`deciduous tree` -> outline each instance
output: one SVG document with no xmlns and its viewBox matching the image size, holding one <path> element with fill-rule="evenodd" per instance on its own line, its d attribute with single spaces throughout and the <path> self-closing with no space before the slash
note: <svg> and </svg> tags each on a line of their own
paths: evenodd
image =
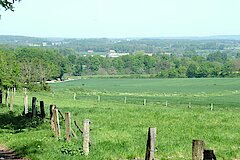
<svg viewBox="0 0 240 160">
<path fill-rule="evenodd" d="M 0 11 L 2 7 L 3 9 L 8 10 L 14 11 L 14 3 L 17 1 L 21 1 L 19 0 L 0 0 Z"/>
</svg>

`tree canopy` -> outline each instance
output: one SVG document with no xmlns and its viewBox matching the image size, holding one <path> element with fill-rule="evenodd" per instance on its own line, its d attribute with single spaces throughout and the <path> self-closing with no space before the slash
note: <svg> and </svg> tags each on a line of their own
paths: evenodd
<svg viewBox="0 0 240 160">
<path fill-rule="evenodd" d="M 22 1 L 20 0 L 10 0 L 12 1 L 6 0 L 0 0 L 0 11 L 2 7 L 3 8 L 6 10 L 9 10 L 14 11 L 14 7 L 13 4 L 17 1 Z"/>
</svg>

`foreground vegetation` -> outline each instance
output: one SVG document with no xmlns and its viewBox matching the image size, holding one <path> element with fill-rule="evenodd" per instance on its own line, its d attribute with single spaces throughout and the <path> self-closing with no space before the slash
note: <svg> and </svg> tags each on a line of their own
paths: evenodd
<svg viewBox="0 0 240 160">
<path fill-rule="evenodd" d="M 204 140 L 208 149 L 214 149 L 217 159 L 240 159 L 240 135 L 239 126 L 240 122 L 239 118 L 240 114 L 239 102 L 240 90 L 239 79 L 80 79 L 80 80 L 51 84 L 52 89 L 52 93 L 46 92 L 28 93 L 29 97 L 35 96 L 40 100 L 44 100 L 47 112 L 50 104 L 56 104 L 59 109 L 63 112 L 71 112 L 72 120 L 76 120 L 80 125 L 84 119 L 91 119 L 91 142 L 90 155 L 86 157 L 82 155 L 82 142 L 81 138 L 74 140 L 69 143 L 65 143 L 64 132 L 64 123 L 62 120 L 62 137 L 58 140 L 54 137 L 50 127 L 48 118 L 43 122 L 39 118 L 32 119 L 21 116 L 23 109 L 23 94 L 20 90 L 16 93 L 15 100 L 14 113 L 9 114 L 6 107 L 0 109 L 0 142 L 17 151 L 20 155 L 29 157 L 33 159 L 133 159 L 137 157 L 144 158 L 148 127 L 157 127 L 157 141 L 155 154 L 157 159 L 191 159 L 191 143 L 193 139 L 199 139 Z M 97 95 L 101 95 L 101 103 L 97 102 Z M 147 105 L 143 107 L 143 99 L 147 99 Z M 214 104 L 213 111 L 210 110 L 210 103 Z M 73 100 L 73 93 L 76 93 L 76 101 Z M 127 104 L 124 104 L 124 97 L 127 97 Z M 191 108 L 187 107 L 191 101 Z M 166 99 L 169 105 L 166 107 Z M 79 132 L 76 133 L 81 137 Z"/>
</svg>

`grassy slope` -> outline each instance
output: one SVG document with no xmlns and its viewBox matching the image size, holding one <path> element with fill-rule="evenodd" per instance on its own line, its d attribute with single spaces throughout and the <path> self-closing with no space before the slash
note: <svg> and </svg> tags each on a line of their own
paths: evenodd
<svg viewBox="0 0 240 160">
<path fill-rule="evenodd" d="M 132 159 L 136 157 L 144 157 L 147 134 L 148 127 L 157 127 L 157 146 L 156 157 L 159 159 L 191 159 L 191 143 L 192 139 L 201 139 L 205 141 L 207 148 L 213 148 L 218 159 L 233 159 L 240 158 L 240 118 L 239 98 L 240 94 L 240 79 L 137 79 L 133 80 L 127 79 L 84 79 L 82 80 L 52 84 L 55 93 L 54 97 L 49 93 L 30 93 L 30 96 L 37 96 L 39 100 L 45 100 L 47 112 L 49 104 L 56 104 L 62 112 L 70 111 L 73 120 L 77 120 L 79 124 L 86 118 L 91 119 L 91 140 L 92 144 L 90 154 L 88 158 L 77 154 L 78 148 L 81 147 L 81 140 L 75 140 L 69 144 L 64 144 L 64 138 L 57 140 L 54 138 L 48 122 L 42 124 L 37 120 L 25 119 L 19 115 L 23 104 L 23 94 L 18 92 L 15 98 L 15 103 L 19 106 L 15 106 L 15 118 L 8 114 L 6 108 L 0 110 L 0 118 L 1 122 L 0 129 L 0 143 L 3 143 L 18 151 L 21 155 L 25 155 L 34 159 L 121 159 Z M 215 103 L 214 111 L 209 111 L 209 103 Z M 77 92 L 77 100 L 72 102 L 73 92 Z M 102 103 L 97 103 L 97 95 L 102 95 Z M 142 105 L 143 98 L 147 98 L 148 102 L 147 106 Z M 128 104 L 123 104 L 124 96 L 128 97 Z M 188 110 L 187 105 L 191 100 L 192 108 Z M 165 100 L 168 100 L 169 106 L 164 108 Z M 34 128 L 35 124 L 39 127 Z M 63 129 L 61 134 L 64 135 Z M 65 154 L 60 151 L 69 153 Z"/>
</svg>

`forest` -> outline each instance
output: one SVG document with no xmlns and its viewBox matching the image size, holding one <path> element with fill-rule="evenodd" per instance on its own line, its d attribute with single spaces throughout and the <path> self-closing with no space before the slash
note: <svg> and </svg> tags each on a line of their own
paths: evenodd
<svg viewBox="0 0 240 160">
<path fill-rule="evenodd" d="M 240 63 L 239 40 L 197 40 L 195 41 L 189 40 L 134 40 L 127 42 L 125 39 L 118 42 L 122 44 L 126 43 L 124 50 L 124 45 L 113 45 L 112 40 L 102 39 L 94 40 L 90 39 L 78 41 L 68 40 L 69 42 L 59 46 L 49 46 L 45 47 L 41 46 L 36 47 L 24 45 L 17 45 L 14 43 L 2 43 L 0 46 L 0 71 L 1 87 L 5 89 L 20 86 L 28 86 L 28 88 L 42 89 L 46 90 L 49 89 L 45 82 L 49 80 L 64 80 L 71 76 L 96 75 L 132 75 L 136 77 L 143 75 L 148 75 L 152 78 L 195 78 L 218 77 L 240 77 Z M 113 58 L 107 56 L 107 49 L 115 49 L 118 53 L 127 52 L 130 54 Z M 93 53 L 88 53 L 84 55 L 80 53 L 79 48 L 85 51 L 90 49 L 100 51 L 106 55 L 104 56 Z M 121 46 L 122 50 L 113 47 Z M 85 42 L 80 45 L 80 41 Z M 102 50 L 99 48 L 106 46 Z M 108 44 L 106 41 L 112 41 Z"/>
</svg>

